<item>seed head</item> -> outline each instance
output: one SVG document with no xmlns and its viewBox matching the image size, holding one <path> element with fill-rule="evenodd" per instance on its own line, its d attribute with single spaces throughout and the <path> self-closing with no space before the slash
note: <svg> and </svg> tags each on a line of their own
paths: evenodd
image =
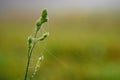
<svg viewBox="0 0 120 80">
<path fill-rule="evenodd" d="M 47 9 L 43 9 L 42 14 L 42 18 L 45 19 L 46 19 L 48 14 L 47 13 Z"/>
<path fill-rule="evenodd" d="M 37 20 L 36 24 L 37 28 L 37 31 L 39 31 L 43 23 L 47 22 L 48 21 L 47 14 L 48 16 L 47 11 L 47 9 L 43 9 L 41 17 Z"/>
</svg>

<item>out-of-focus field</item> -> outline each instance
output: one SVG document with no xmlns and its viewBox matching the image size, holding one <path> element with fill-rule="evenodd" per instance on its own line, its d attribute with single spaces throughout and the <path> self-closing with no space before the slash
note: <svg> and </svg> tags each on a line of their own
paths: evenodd
<svg viewBox="0 0 120 80">
<path fill-rule="evenodd" d="M 44 60 L 34 80 L 120 80 L 120 14 L 118 13 L 83 13 L 79 12 L 81 13 L 72 13 L 60 14 L 62 13 L 56 14 L 49 14 L 49 22 L 45 24 L 43 29 L 41 30 L 42 32 L 46 31 L 50 31 L 50 36 L 44 41 L 39 43 L 36 47 L 32 56 L 33 57 L 31 61 L 30 69 L 30 73 L 31 73 L 36 63 L 37 58 L 43 53 L 44 55 Z M 23 80 L 26 65 L 27 57 L 27 38 L 34 30 L 34 24 L 39 15 L 32 15 L 32 17 L 27 15 L 27 17 L 23 16 L 15 15 L 11 15 L 1 19 L 0 22 L 0 80 Z"/>
</svg>

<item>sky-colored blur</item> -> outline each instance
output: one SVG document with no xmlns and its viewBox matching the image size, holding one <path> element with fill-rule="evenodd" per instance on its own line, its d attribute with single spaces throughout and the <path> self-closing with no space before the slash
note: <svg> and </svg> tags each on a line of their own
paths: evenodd
<svg viewBox="0 0 120 80">
<path fill-rule="evenodd" d="M 86 10 L 95 9 L 115 9 L 120 8 L 120 0 L 34 0 L 36 1 L 32 0 L 0 0 L 0 9 L 4 10 L 13 9 L 20 9 L 18 8 L 25 9 L 37 9 L 41 7 L 47 7 L 49 9 L 54 9 L 52 10 L 60 9 L 64 10 L 65 9 L 72 9 L 70 8 L 75 9 L 88 9 Z"/>
</svg>

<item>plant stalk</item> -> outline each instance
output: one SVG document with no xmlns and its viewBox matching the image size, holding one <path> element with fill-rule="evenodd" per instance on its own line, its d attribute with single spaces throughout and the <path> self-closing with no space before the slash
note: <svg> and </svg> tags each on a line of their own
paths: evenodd
<svg viewBox="0 0 120 80">
<path fill-rule="evenodd" d="M 26 68 L 24 80 L 27 80 L 28 74 L 30 63 L 32 53 L 34 48 L 36 44 L 34 41 L 32 48 L 29 48 L 28 51 L 28 59 Z M 37 32 L 36 30 L 34 38 L 36 38 L 37 34 Z"/>
<path fill-rule="evenodd" d="M 42 12 L 42 14 L 40 18 L 36 23 L 36 30 L 34 34 L 34 37 L 32 37 L 28 38 L 28 46 L 29 44 L 28 48 L 29 46 L 28 51 L 27 64 L 25 73 L 24 80 L 27 80 L 28 76 L 29 69 L 31 57 L 35 46 L 37 42 L 38 41 L 36 41 L 32 39 L 36 39 L 38 31 L 39 31 L 43 23 L 47 22 L 48 18 L 47 20 L 47 11 L 45 8 Z M 45 39 L 48 35 L 48 33 L 44 34 L 43 34 L 42 38 L 40 38 L 41 41 Z"/>
</svg>

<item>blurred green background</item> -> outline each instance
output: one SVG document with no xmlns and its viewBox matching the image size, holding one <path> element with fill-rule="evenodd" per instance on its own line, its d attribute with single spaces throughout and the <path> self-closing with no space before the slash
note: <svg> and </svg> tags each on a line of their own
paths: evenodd
<svg viewBox="0 0 120 80">
<path fill-rule="evenodd" d="M 43 8 L 48 8 L 49 20 L 44 26 L 41 31 L 42 34 L 47 31 L 51 34 L 46 40 L 39 43 L 36 47 L 32 56 L 29 75 L 31 75 L 33 69 L 39 56 L 44 53 L 44 60 L 39 70 L 35 76 L 33 80 L 120 80 L 120 10 L 118 5 L 116 5 L 120 3 L 116 0 L 110 3 L 111 0 L 95 0 L 97 1 L 92 0 L 88 1 L 89 0 L 80 0 L 81 2 L 74 0 L 68 0 L 62 1 L 55 0 L 47 1 L 49 0 L 43 1 L 38 0 L 34 1 L 30 0 L 31 1 L 5 0 L 1 0 L 0 3 L 0 80 L 23 80 L 24 76 L 27 59 L 27 37 L 33 33 L 35 26 L 35 22 L 41 14 L 40 13 Z"/>
</svg>

